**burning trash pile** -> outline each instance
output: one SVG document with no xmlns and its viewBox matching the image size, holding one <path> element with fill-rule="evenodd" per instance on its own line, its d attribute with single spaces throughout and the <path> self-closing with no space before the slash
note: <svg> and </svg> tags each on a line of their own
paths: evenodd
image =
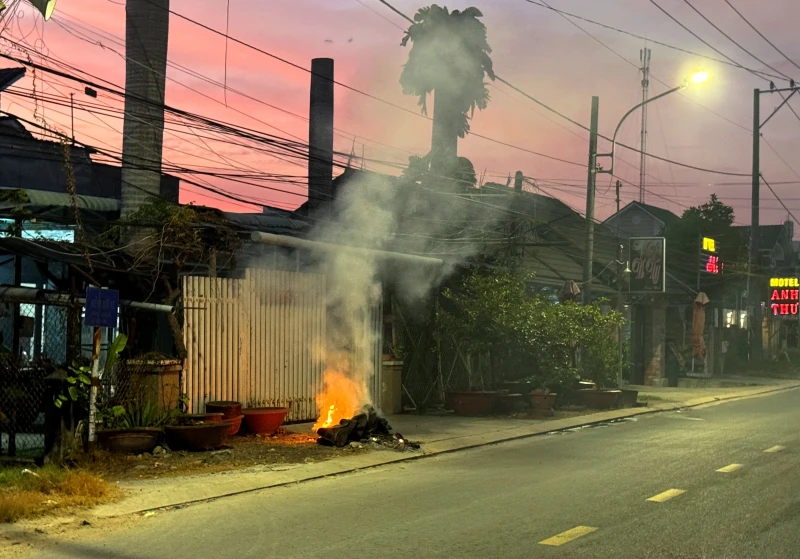
<svg viewBox="0 0 800 559">
<path fill-rule="evenodd" d="M 386 419 L 378 415 L 374 408 L 367 406 L 362 412 L 349 419 L 342 419 L 337 425 L 317 428 L 318 443 L 322 445 L 344 447 L 351 443 L 357 443 L 390 448 L 397 450 L 418 450 L 420 445 L 407 440 L 399 433 L 392 434 L 391 427 Z"/>
<path fill-rule="evenodd" d="M 398 450 L 418 450 L 420 445 L 410 442 L 398 433 L 393 433 L 388 421 L 377 413 L 375 409 L 369 404 L 368 391 L 365 383 L 355 381 L 347 375 L 334 370 L 328 370 L 325 374 L 325 389 L 317 397 L 317 404 L 322 414 L 313 428 L 318 437 L 317 442 L 322 445 L 344 447 L 352 443 Z"/>
</svg>

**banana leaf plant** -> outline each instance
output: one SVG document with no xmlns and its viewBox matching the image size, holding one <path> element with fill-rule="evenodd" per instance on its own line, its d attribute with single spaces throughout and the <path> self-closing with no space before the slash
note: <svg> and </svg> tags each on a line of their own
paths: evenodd
<svg viewBox="0 0 800 559">
<path fill-rule="evenodd" d="M 88 393 L 91 386 L 91 368 L 87 365 L 73 362 L 64 373 L 64 379 L 68 386 L 66 392 L 59 394 L 54 397 L 54 405 L 60 409 L 65 403 L 71 401 L 74 403 L 82 400 L 88 402 Z M 103 375 L 110 375 L 113 371 L 114 367 L 118 360 L 119 353 L 126 347 L 128 339 L 126 335 L 120 332 L 108 348 L 106 358 L 103 368 Z"/>
</svg>

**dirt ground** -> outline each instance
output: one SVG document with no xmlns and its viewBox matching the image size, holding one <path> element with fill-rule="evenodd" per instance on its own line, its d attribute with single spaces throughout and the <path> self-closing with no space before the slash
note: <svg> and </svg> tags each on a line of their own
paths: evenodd
<svg viewBox="0 0 800 559">
<path fill-rule="evenodd" d="M 106 480 L 112 482 L 127 480 L 148 479 L 186 475 L 210 473 L 247 468 L 256 465 L 310 463 L 367 451 L 364 447 L 352 446 L 341 448 L 328 447 L 318 444 L 315 437 L 305 434 L 299 434 L 283 428 L 271 436 L 236 436 L 228 439 L 223 447 L 215 451 L 197 452 L 161 450 L 157 448 L 153 454 L 130 455 L 98 451 L 79 459 L 77 465 L 101 476 Z"/>
</svg>

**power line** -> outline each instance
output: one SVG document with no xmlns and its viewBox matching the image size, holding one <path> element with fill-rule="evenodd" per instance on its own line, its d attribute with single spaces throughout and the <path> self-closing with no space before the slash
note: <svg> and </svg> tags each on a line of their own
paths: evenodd
<svg viewBox="0 0 800 559">
<path fill-rule="evenodd" d="M 797 68 L 800 69 L 800 65 L 796 63 L 774 44 L 751 23 L 739 10 L 737 10 L 729 0 L 724 0 L 729 7 L 754 31 L 771 46 L 788 61 L 792 64 Z"/>
<path fill-rule="evenodd" d="M 751 57 L 760 63 L 778 74 L 790 79 L 789 76 L 765 62 L 759 58 L 736 41 L 715 24 L 698 9 L 688 0 L 683 1 L 704 20 L 712 26 L 716 30 L 734 44 Z"/>
<path fill-rule="evenodd" d="M 735 173 L 703 168 L 679 162 L 651 154 L 630 146 L 618 142 L 617 145 L 640 154 L 644 153 L 646 156 L 669 163 L 683 167 L 699 171 L 723 175 L 734 176 L 751 176 L 746 173 Z M 534 102 L 551 112 L 573 124 L 587 131 L 591 131 L 588 127 L 570 118 L 535 98 L 496 74 L 495 75 L 497 80 Z M 378 0 L 382 3 L 406 19 L 413 22 L 410 18 L 389 4 L 387 0 Z M 604 135 L 598 134 L 598 136 L 608 141 L 612 140 Z M 550 7 L 542 3 L 544 7 Z"/>
<path fill-rule="evenodd" d="M 579 15 L 555 8 L 549 6 L 536 0 L 523 0 L 527 3 L 551 10 L 588 23 L 619 33 L 681 52 L 722 64 L 732 66 L 749 72 L 759 74 L 771 78 L 782 79 L 782 76 L 778 76 L 754 70 L 732 62 L 708 56 L 679 47 L 628 31 L 584 17 Z"/>
<path fill-rule="evenodd" d="M 510 87 L 522 95 L 546 109 L 573 124 L 587 131 L 591 131 L 588 127 L 563 114 L 518 88 L 499 76 L 496 76 L 497 80 Z M 704 168 L 672 160 L 649 153 L 644 152 L 646 156 L 679 166 L 699 171 L 716 174 L 731 176 L 750 176 L 750 174 L 744 173 L 736 173 Z M 617 145 L 640 154 L 643 152 L 636 148 L 617 142 Z M 598 137 L 602 138 L 608 141 L 612 141 L 612 139 L 599 133 Z"/>
<path fill-rule="evenodd" d="M 649 0 L 651 3 L 669 18 L 683 29 L 705 45 L 731 62 L 732 64 L 749 72 L 755 76 L 763 79 L 764 73 L 759 71 L 753 70 L 745 67 L 713 46 L 682 23 L 654 0 Z M 778 79 L 789 79 L 784 76 L 779 76 Z"/>
<path fill-rule="evenodd" d="M 564 13 L 558 10 L 554 10 L 556 13 L 578 29 L 628 64 L 640 71 L 639 65 L 629 60 L 620 53 L 592 34 Z M 680 97 L 708 112 L 749 133 L 751 133 L 750 129 L 724 116 L 679 92 Z M 650 75 L 657 81 L 666 87 L 671 88 L 672 86 L 651 73 Z M 544 3 L 548 8 L 553 9 L 548 4 Z"/>
</svg>

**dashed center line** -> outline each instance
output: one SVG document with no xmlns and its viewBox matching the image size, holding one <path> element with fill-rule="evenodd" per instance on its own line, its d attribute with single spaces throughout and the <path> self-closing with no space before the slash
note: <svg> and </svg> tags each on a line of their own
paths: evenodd
<svg viewBox="0 0 800 559">
<path fill-rule="evenodd" d="M 765 450 L 763 451 L 766 453 L 776 453 L 785 450 L 786 446 L 777 445 L 772 447 Z"/>
<path fill-rule="evenodd" d="M 716 472 L 727 473 L 729 473 L 737 470 L 743 467 L 743 464 L 737 464 L 735 463 L 716 470 Z"/>
<path fill-rule="evenodd" d="M 648 502 L 662 503 L 680 495 L 686 492 L 685 490 L 677 489 L 670 489 L 647 499 Z"/>
<path fill-rule="evenodd" d="M 578 526 L 539 542 L 540 545 L 555 546 L 560 546 L 581 537 L 589 534 L 598 530 L 598 527 Z"/>
</svg>

